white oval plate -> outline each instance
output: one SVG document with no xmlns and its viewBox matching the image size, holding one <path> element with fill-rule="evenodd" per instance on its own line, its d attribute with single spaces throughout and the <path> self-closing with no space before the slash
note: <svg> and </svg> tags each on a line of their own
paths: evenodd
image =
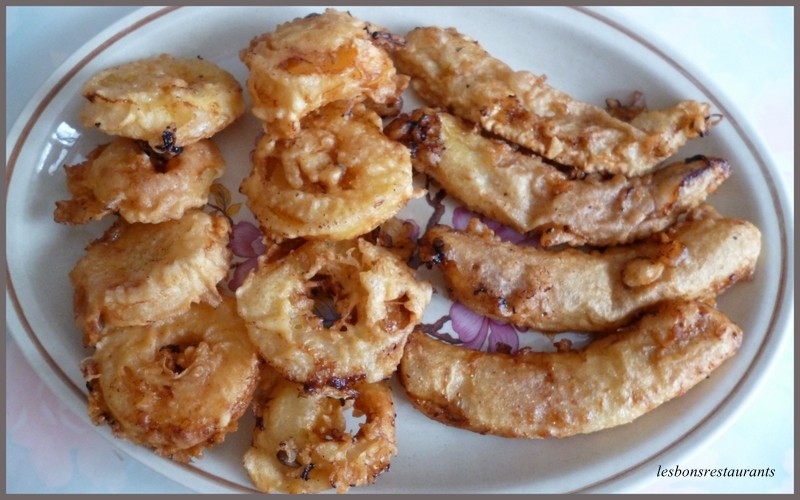
<svg viewBox="0 0 800 500">
<path fill-rule="evenodd" d="M 664 107 L 681 98 L 707 101 L 726 118 L 708 137 L 691 142 L 678 156 L 685 157 L 700 153 L 728 158 L 734 173 L 711 200 L 723 214 L 750 220 L 762 230 L 764 244 L 754 281 L 738 284 L 719 298 L 719 307 L 746 331 L 741 352 L 691 391 L 626 426 L 564 440 L 518 440 L 479 435 L 433 422 L 412 409 L 399 386 L 395 385 L 399 452 L 390 469 L 372 486 L 350 491 L 375 493 L 468 492 L 536 492 L 621 491 L 653 478 L 656 460 L 671 462 L 698 447 L 732 418 L 758 384 L 784 334 L 792 296 L 791 213 L 767 153 L 732 105 L 697 77 L 696 73 L 620 25 L 590 10 L 561 8 L 401 8 L 351 7 L 350 13 L 402 34 L 415 26 L 436 24 L 456 27 L 513 67 L 548 75 L 550 84 L 581 100 L 603 105 L 605 97 L 626 98 L 634 90 L 644 91 L 649 107 Z M 267 7 L 218 8 L 145 8 L 109 27 L 66 61 L 30 102 L 9 134 L 7 145 L 7 217 L 8 327 L 35 369 L 72 409 L 85 418 L 85 387 L 77 365 L 90 351 L 83 349 L 72 319 L 71 287 L 67 276 L 88 242 L 100 234 L 109 221 L 78 227 L 61 226 L 52 221 L 54 201 L 67 198 L 62 164 L 75 164 L 106 137 L 94 130 L 83 130 L 77 119 L 81 84 L 93 73 L 111 65 L 164 52 L 191 57 L 199 55 L 224 67 L 244 83 L 248 74 L 237 53 L 255 36 L 273 29 L 276 24 L 321 8 Z M 126 453 L 180 483 L 202 492 L 254 491 L 241 465 L 241 457 L 249 442 L 252 418 L 244 417 L 239 431 L 192 465 L 177 464 L 111 436 L 107 428 L 97 428 Z M 249 115 L 216 137 L 229 166 L 221 181 L 234 193 L 249 170 L 249 154 L 260 125 Z M 449 303 L 439 296 L 426 313 L 426 320 L 446 314 Z M 426 221 L 412 206 L 404 214 Z"/>
</svg>

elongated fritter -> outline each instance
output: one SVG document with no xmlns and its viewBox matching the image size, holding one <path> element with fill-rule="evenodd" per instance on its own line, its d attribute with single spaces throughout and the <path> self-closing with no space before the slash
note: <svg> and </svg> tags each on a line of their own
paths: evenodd
<svg viewBox="0 0 800 500">
<path fill-rule="evenodd" d="M 576 167 L 587 172 L 600 172 L 630 176 L 643 175 L 674 154 L 687 140 L 704 135 L 712 124 L 709 105 L 691 100 L 682 101 L 667 109 L 643 111 L 629 122 L 616 118 L 603 109 L 574 99 L 565 93 L 546 84 L 546 78 L 526 71 L 514 71 L 505 63 L 491 56 L 476 41 L 451 28 L 423 27 L 414 29 L 405 36 L 405 44 L 397 44 L 392 56 L 398 71 L 412 77 L 411 85 L 429 105 L 445 108 L 459 116 L 479 124 L 485 129 L 559 163 Z"/>
<path fill-rule="evenodd" d="M 722 313 L 702 302 L 663 302 L 634 324 L 593 342 L 584 349 L 556 352 L 522 351 L 515 355 L 481 352 L 442 342 L 417 331 L 410 336 L 399 369 L 399 377 L 413 405 L 427 416 L 443 423 L 477 432 L 510 437 L 538 438 L 563 437 L 592 432 L 628 423 L 669 400 L 681 395 L 700 382 L 738 350 L 742 341 L 742 331 Z"/>
<path fill-rule="evenodd" d="M 722 159 L 697 156 L 665 167 L 652 174 L 631 178 L 620 175 L 606 178 L 598 174 L 591 174 L 581 179 L 571 179 L 568 174 L 534 156 L 523 153 L 503 141 L 486 137 L 467 122 L 445 112 L 422 108 L 400 117 L 387 126 L 386 132 L 389 137 L 403 143 L 411 149 L 413 167 L 435 179 L 448 193 L 460 200 L 470 209 L 524 233 L 531 231 L 539 234 L 543 246 L 562 244 L 604 246 L 631 242 L 667 228 L 677 220 L 678 216 L 703 202 L 730 175 L 730 166 Z"/>
<path fill-rule="evenodd" d="M 572 248 L 555 251 L 532 247 L 523 247 L 502 241 L 487 227 L 474 218 L 465 232 L 460 232 L 446 226 L 435 226 L 424 235 L 420 243 L 420 256 L 424 262 L 438 264 L 452 298 L 481 314 L 522 326 L 543 331 L 605 331 L 625 324 L 640 310 L 663 300 L 674 299 L 688 300 L 713 296 L 739 280 L 752 276 L 761 247 L 760 231 L 749 222 L 720 216 L 708 204 L 689 212 L 687 219 L 669 230 L 637 243 L 588 252 Z"/>
</svg>

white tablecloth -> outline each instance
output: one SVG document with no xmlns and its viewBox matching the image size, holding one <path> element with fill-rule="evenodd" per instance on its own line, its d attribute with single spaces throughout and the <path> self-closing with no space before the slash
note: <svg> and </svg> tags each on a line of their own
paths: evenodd
<svg viewBox="0 0 800 500">
<path fill-rule="evenodd" d="M 718 87 L 729 95 L 764 138 L 778 166 L 793 204 L 793 124 L 794 98 L 793 8 L 660 8 L 638 7 L 607 9 L 631 27 L 651 38 L 667 51 L 692 61 Z M 7 493 L 175 493 L 191 491 L 119 452 L 82 418 L 74 414 L 42 383 L 7 332 L 6 341 L 6 458 Z M 793 336 L 791 332 L 762 389 L 727 428 L 705 448 L 680 464 L 663 464 L 682 468 L 767 467 L 775 469 L 774 478 L 655 478 L 642 492 L 719 492 L 788 493 L 794 491 Z M 71 7 L 67 8 L 7 7 L 7 127 L 14 123 L 26 102 L 53 71 L 78 48 L 112 22 L 134 10 L 126 7 Z"/>
</svg>

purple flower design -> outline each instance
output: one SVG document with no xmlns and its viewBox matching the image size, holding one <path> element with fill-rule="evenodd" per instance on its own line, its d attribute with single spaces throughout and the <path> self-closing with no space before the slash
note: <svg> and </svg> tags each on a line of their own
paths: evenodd
<svg viewBox="0 0 800 500">
<path fill-rule="evenodd" d="M 449 314 L 453 328 L 464 346 L 471 349 L 480 350 L 486 342 L 488 352 L 497 352 L 500 345 L 508 346 L 499 348 L 505 353 L 510 347 L 510 353 L 515 353 L 519 348 L 519 332 L 524 330 L 488 317 L 477 314 L 462 304 L 455 302 L 451 306 Z M 458 207 L 453 211 L 452 224 L 455 229 L 464 230 L 473 217 L 477 217 L 494 231 L 501 240 L 521 245 L 537 245 L 539 241 L 534 237 L 522 234 L 511 228 L 479 215 L 462 207 Z"/>
<path fill-rule="evenodd" d="M 258 257 L 266 252 L 266 249 L 261 231 L 252 223 L 245 221 L 240 221 L 233 226 L 231 239 L 229 245 L 234 255 L 246 259 L 235 264 L 232 278 L 228 284 L 230 290 L 235 291 L 240 286 L 251 271 L 257 268 L 258 262 Z"/>
<path fill-rule="evenodd" d="M 417 222 L 413 219 L 402 219 L 403 223 L 410 224 L 412 228 L 409 235 L 409 239 L 414 242 L 418 241 L 420 234 L 420 228 Z"/>
<path fill-rule="evenodd" d="M 458 230 L 465 230 L 472 217 L 477 217 L 485 224 L 492 229 L 501 240 L 510 242 L 515 244 L 533 246 L 538 245 L 538 240 L 532 236 L 520 233 L 510 227 L 486 218 L 466 209 L 462 207 L 458 207 L 453 210 L 452 223 L 453 227 Z"/>
<path fill-rule="evenodd" d="M 518 331 L 512 326 L 478 314 L 458 302 L 453 302 L 449 314 L 454 331 L 458 334 L 463 346 L 475 350 L 480 350 L 488 336 L 487 352 L 506 352 L 510 347 L 510 353 L 515 353 L 519 348 L 519 342 Z M 501 347 L 497 348 L 502 345 L 508 348 Z"/>
</svg>

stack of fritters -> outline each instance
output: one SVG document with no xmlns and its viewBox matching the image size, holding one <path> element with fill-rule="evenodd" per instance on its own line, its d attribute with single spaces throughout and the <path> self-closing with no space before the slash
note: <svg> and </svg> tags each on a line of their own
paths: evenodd
<svg viewBox="0 0 800 500">
<path fill-rule="evenodd" d="M 255 344 L 271 369 L 279 374 L 273 387 L 264 391 L 257 404 L 258 427 L 244 464 L 255 486 L 262 491 L 315 492 L 333 487 L 340 493 L 352 486 L 371 484 L 389 465 L 396 452 L 393 397 L 386 381 L 398 367 L 408 336 L 419 322 L 431 296 L 431 284 L 416 280 L 415 273 L 393 249 L 374 242 L 386 242 L 374 234 L 403 224 L 390 220 L 416 193 L 412 184 L 412 168 L 408 149 L 383 135 L 381 115 L 398 110 L 408 79 L 397 74 L 389 54 L 371 37 L 377 29 L 347 13 L 331 9 L 286 23 L 254 39 L 240 54 L 250 71 L 247 85 L 255 115 L 263 121 L 263 131 L 253 154 L 253 169 L 240 188 L 268 241 L 277 246 L 289 240 L 301 240 L 298 248 L 277 259 L 262 257 L 257 268 L 236 291 L 239 311 Z M 355 433 L 346 432 L 345 408 L 367 418 Z M 399 252 L 402 238 L 389 238 Z"/>
<path fill-rule="evenodd" d="M 471 210 L 538 239 L 538 245 L 522 247 L 502 240 L 475 217 L 464 232 L 445 226 L 432 226 L 420 240 L 421 260 L 442 270 L 449 297 L 492 319 L 543 332 L 594 332 L 601 338 L 582 350 L 560 344 L 557 352 L 477 353 L 414 333 L 400 365 L 400 378 L 414 406 L 433 419 L 478 432 L 520 437 L 564 437 L 626 423 L 692 387 L 737 351 L 743 339 L 740 329 L 711 305 L 718 293 L 754 272 L 761 245 L 759 230 L 750 223 L 721 216 L 703 202 L 731 173 L 724 159 L 698 156 L 668 163 L 685 141 L 705 134 L 720 120 L 704 102 L 684 101 L 664 110 L 647 110 L 640 93 L 630 108 L 610 99 L 608 111 L 576 100 L 546 84 L 545 77 L 512 69 L 486 52 L 477 42 L 451 28 L 417 28 L 389 46 L 399 71 L 411 77 L 411 86 L 430 106 L 403 115 L 386 127 L 387 134 L 409 146 L 415 168 L 428 175 Z"/>
<path fill-rule="evenodd" d="M 116 434 L 180 462 L 195 459 L 234 430 L 247 407 L 253 405 L 257 421 L 243 464 L 255 487 L 264 492 L 308 493 L 373 483 L 397 453 L 393 396 L 387 380 L 396 372 L 414 407 L 433 419 L 476 432 L 523 438 L 567 437 L 627 423 L 695 386 L 738 350 L 744 333 L 714 306 L 716 295 L 755 272 L 762 237 L 753 224 L 719 215 L 705 200 L 732 174 L 727 160 L 702 155 L 673 159 L 685 142 L 707 134 L 719 120 L 708 104 L 687 100 L 663 110 L 648 110 L 640 93 L 628 107 L 610 98 L 605 109 L 577 101 L 530 72 L 514 71 L 454 28 L 422 27 L 400 36 L 340 11 L 330 9 L 285 23 L 254 38 L 238 55 L 249 71 L 246 87 L 261 128 L 252 153 L 252 168 L 239 187 L 262 234 L 264 254 L 240 272 L 232 296 L 217 285 L 231 272 L 230 214 L 211 215 L 201 210 L 226 164 L 211 137 L 244 113 L 242 89 L 232 76 L 208 61 L 164 55 L 103 70 L 85 84 L 81 123 L 117 137 L 65 171 L 71 199 L 56 202 L 55 221 L 81 225 L 111 215 L 117 219 L 71 271 L 76 323 L 93 355 L 82 364 L 93 422 L 109 424 Z M 482 352 L 429 336 L 419 327 L 434 290 L 411 265 L 440 269 L 449 298 L 488 318 L 543 333 L 584 332 L 597 338 L 580 350 L 561 340 L 553 352 Z M 413 170 L 476 214 L 464 230 L 431 223 L 419 240 L 415 223 L 394 216 L 423 191 L 413 186 Z M 499 238 L 486 219 L 508 226 L 536 244 L 519 245 Z M 402 115 L 403 95 L 409 85 L 427 105 Z M 348 414 L 366 421 L 349 431 Z"/>
<path fill-rule="evenodd" d="M 80 114 L 83 124 L 117 136 L 92 151 L 84 163 L 66 168 L 67 185 L 73 199 L 57 202 L 54 218 L 58 223 L 83 224 L 113 213 L 117 220 L 100 238 L 92 242 L 69 275 L 74 287 L 74 315 L 85 345 L 96 350 L 81 366 L 89 389 L 89 412 L 94 423 L 110 425 L 116 435 L 153 449 L 157 453 L 183 462 L 202 455 L 204 448 L 222 442 L 226 434 L 235 430 L 255 391 L 260 361 L 231 298 L 223 298 L 217 285 L 229 273 L 231 254 L 228 245 L 231 226 L 228 219 L 203 212 L 212 182 L 223 174 L 225 162 L 211 137 L 244 114 L 242 88 L 231 75 L 209 61 L 161 56 L 120 65 L 99 72 L 84 85 L 83 94 L 87 101 Z"/>
</svg>

